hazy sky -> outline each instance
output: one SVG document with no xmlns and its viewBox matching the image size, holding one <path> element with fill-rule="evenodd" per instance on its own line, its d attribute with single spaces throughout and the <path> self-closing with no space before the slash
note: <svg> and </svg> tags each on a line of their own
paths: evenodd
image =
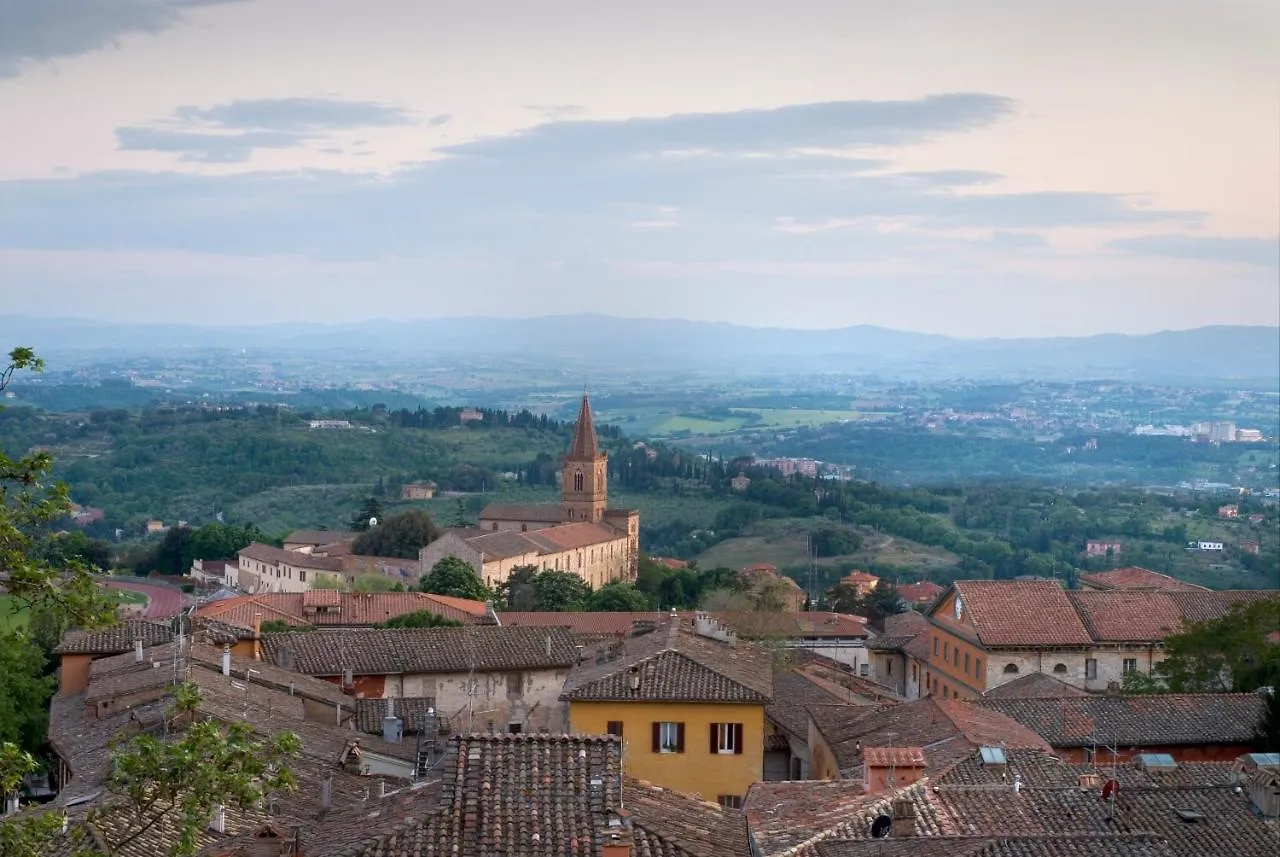
<svg viewBox="0 0 1280 857">
<path fill-rule="evenodd" d="M 1280 4 L 1272 0 L 769 0 L 649 0 L 639 3 L 502 0 L 0 0 L 0 312 L 119 320 L 232 322 L 595 312 L 810 327 L 865 323 L 967 336 L 1073 334 L 1280 321 Z"/>
</svg>

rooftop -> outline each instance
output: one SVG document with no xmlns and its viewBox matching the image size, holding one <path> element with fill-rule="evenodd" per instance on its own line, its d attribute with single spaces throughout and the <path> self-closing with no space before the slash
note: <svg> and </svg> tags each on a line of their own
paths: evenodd
<svg viewBox="0 0 1280 857">
<path fill-rule="evenodd" d="M 195 615 L 199 618 L 213 619 L 245 628 L 252 628 L 256 617 L 260 616 L 262 621 L 278 620 L 293 626 L 365 626 L 383 623 L 392 618 L 412 612 L 425 611 L 453 621 L 469 622 L 485 616 L 484 602 L 418 592 L 339 592 L 335 590 L 309 590 L 308 592 L 274 593 L 240 596 L 213 601 L 198 608 Z M 332 600 L 335 595 L 338 599 L 336 606 Z"/>
<path fill-rule="evenodd" d="M 1208 592 L 1206 588 L 1191 584 L 1161 573 L 1138 567 L 1127 567 L 1108 571 L 1080 575 L 1080 582 L 1083 587 L 1102 590 L 1148 590 L 1171 591 L 1191 591 Z"/>
<path fill-rule="evenodd" d="M 985 697 L 975 703 L 1011 718 L 1039 734 L 1055 748 L 1084 747 L 1094 744 L 1114 744 L 1127 747 L 1220 744 L 1251 744 L 1265 707 L 1263 696 L 1252 694 L 1159 694 L 1128 696 L 1075 696 L 1067 698 L 1015 699 Z"/>
<path fill-rule="evenodd" d="M 728 642 L 708 637 L 682 627 L 678 621 L 671 621 L 651 632 L 600 646 L 570 673 L 561 698 L 576 701 L 713 701 L 763 704 L 769 702 L 773 694 L 771 655 L 764 649 L 742 641 Z"/>
<path fill-rule="evenodd" d="M 1005 700 L 1074 697 L 1084 697 L 1089 695 L 1087 691 L 1079 689 L 1045 673 L 1031 672 L 985 692 L 984 698 Z"/>
<path fill-rule="evenodd" d="M 315 547 L 346 541 L 353 540 L 361 534 L 353 531 L 331 530 L 313 530 L 301 529 L 290 532 L 283 540 L 284 544 L 296 544 Z"/>
<path fill-rule="evenodd" d="M 91 632 L 72 631 L 67 633 L 54 651 L 58 654 L 93 654 L 108 655 L 134 651 L 136 641 L 141 640 L 145 646 L 167 643 L 174 637 L 169 624 L 138 620 L 121 620 L 114 625 L 99 631 Z"/>
<path fill-rule="evenodd" d="M 379 675 L 489 671 L 566 668 L 576 663 L 577 653 L 572 636 L 562 628 L 523 628 L 474 625 L 460 628 L 404 629 L 363 628 L 338 631 L 320 630 L 262 635 L 263 656 L 272 663 L 314 676 L 341 676 L 348 669 L 355 675 Z"/>
<path fill-rule="evenodd" d="M 1069 598 L 1092 637 L 1099 642 L 1144 642 L 1161 641 L 1180 630 L 1182 623 L 1181 611 L 1173 599 L 1161 591 L 1093 591 L 1084 590 L 1067 593 Z"/>
<path fill-rule="evenodd" d="M 1001 581 L 985 581 L 958 581 L 952 585 L 963 599 L 964 614 L 961 621 L 970 623 L 982 644 L 989 647 L 1061 645 L 1071 646 L 1090 645 L 1092 639 L 1060 584 L 1053 580 Z"/>
</svg>

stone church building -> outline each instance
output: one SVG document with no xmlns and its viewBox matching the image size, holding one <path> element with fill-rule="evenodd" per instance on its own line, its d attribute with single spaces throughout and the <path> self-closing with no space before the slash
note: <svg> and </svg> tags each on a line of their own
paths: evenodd
<svg viewBox="0 0 1280 857">
<path fill-rule="evenodd" d="M 633 581 L 636 575 L 639 550 L 639 511 L 608 508 L 608 477 L 607 454 L 599 449 L 588 398 L 584 393 L 571 446 L 562 463 L 562 498 L 559 505 L 489 505 L 479 515 L 479 527 L 448 530 L 419 553 L 422 573 L 428 573 L 440 559 L 453 555 L 469 563 L 489 587 L 503 583 L 515 567 L 526 566 L 572 572 L 582 577 L 593 589 L 618 579 Z"/>
</svg>

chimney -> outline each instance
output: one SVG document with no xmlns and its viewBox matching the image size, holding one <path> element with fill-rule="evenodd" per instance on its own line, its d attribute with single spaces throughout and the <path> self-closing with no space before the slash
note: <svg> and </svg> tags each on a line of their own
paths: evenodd
<svg viewBox="0 0 1280 857">
<path fill-rule="evenodd" d="M 550 659 L 552 652 L 552 637 L 548 634 L 545 639 L 546 656 Z"/>
<path fill-rule="evenodd" d="M 231 673 L 231 647 L 228 645 L 224 645 L 222 656 L 222 674 L 225 676 L 230 677 Z"/>
<path fill-rule="evenodd" d="M 322 812 L 328 812 L 331 807 L 332 781 L 332 775 L 324 777 L 326 778 L 321 782 L 320 797 L 321 808 Z"/>
<path fill-rule="evenodd" d="M 915 833 L 915 806 L 909 798 L 895 798 L 892 803 L 892 821 L 890 831 L 892 837 L 897 838 L 913 837 Z"/>
<path fill-rule="evenodd" d="M 501 626 L 501 622 L 495 609 L 494 602 L 490 600 L 485 602 L 485 614 L 483 624 Z"/>
<path fill-rule="evenodd" d="M 217 805 L 215 808 L 213 818 L 209 826 L 209 830 L 215 833 L 221 834 L 225 834 L 226 830 L 226 814 L 224 805 Z"/>
<path fill-rule="evenodd" d="M 403 724 L 401 719 L 392 715 L 388 715 L 383 718 L 382 725 L 382 736 L 385 741 L 392 743 L 400 743 L 403 733 Z"/>
<path fill-rule="evenodd" d="M 140 639 L 135 639 L 134 644 L 135 663 L 142 663 L 145 661 L 144 642 Z"/>
<path fill-rule="evenodd" d="M 19 810 L 19 796 L 16 792 L 11 794 L 6 798 L 5 805 L 5 815 L 9 815 L 16 814 Z"/>
<path fill-rule="evenodd" d="M 619 809 L 610 813 L 610 817 L 607 825 L 602 832 L 600 857 L 632 857 L 633 836 L 630 815 L 625 809 Z"/>
</svg>

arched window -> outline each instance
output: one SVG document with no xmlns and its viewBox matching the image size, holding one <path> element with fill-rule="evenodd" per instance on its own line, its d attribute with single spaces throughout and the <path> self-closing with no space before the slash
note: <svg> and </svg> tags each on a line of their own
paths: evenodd
<svg viewBox="0 0 1280 857">
<path fill-rule="evenodd" d="M 1010 663 L 1005 665 L 1003 669 L 1003 674 L 1017 674 L 1019 670 L 1016 664 Z"/>
<path fill-rule="evenodd" d="M 584 477 L 583 472 L 579 471 L 574 474 L 574 490 L 580 492 L 584 490 Z"/>
<path fill-rule="evenodd" d="M 1065 664 L 1061 663 L 1057 663 L 1053 668 L 1053 673 L 1063 675 L 1067 673 L 1067 668 Z"/>
</svg>

